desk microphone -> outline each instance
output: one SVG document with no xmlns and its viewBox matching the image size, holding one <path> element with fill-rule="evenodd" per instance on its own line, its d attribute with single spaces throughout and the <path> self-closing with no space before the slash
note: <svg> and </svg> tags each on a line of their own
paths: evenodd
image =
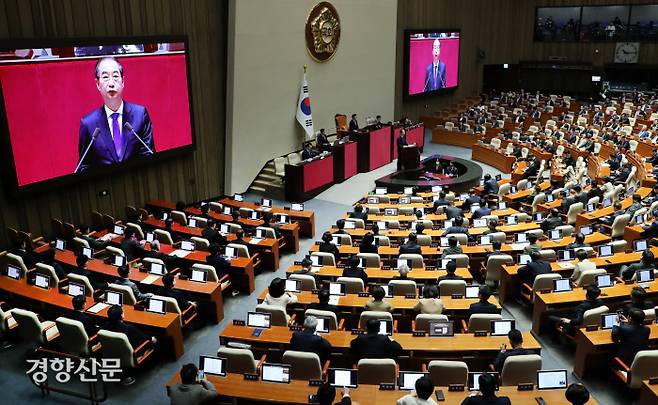
<svg viewBox="0 0 658 405">
<path fill-rule="evenodd" d="M 138 136 L 134 130 L 133 126 L 129 123 L 131 122 L 125 122 L 124 125 L 124 127 L 130 131 L 141 143 L 148 151 L 152 155 L 154 154 L 153 150 L 150 149 L 142 139 Z"/>
<path fill-rule="evenodd" d="M 92 134 L 90 142 L 76 167 L 74 173 L 78 173 L 78 169 L 79 170 L 82 163 L 86 157 L 89 151 L 95 140 L 100 133 L 101 132 L 100 128 L 97 127 Z"/>
</svg>

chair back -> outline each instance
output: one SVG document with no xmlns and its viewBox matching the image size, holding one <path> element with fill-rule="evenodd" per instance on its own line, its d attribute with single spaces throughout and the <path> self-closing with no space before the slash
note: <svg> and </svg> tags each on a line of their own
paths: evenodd
<svg viewBox="0 0 658 405">
<path fill-rule="evenodd" d="M 429 377 L 435 386 L 448 386 L 451 384 L 461 384 L 466 385 L 468 376 L 468 366 L 465 362 L 461 361 L 433 360 L 429 362 L 428 367 Z"/>
<path fill-rule="evenodd" d="M 282 360 L 283 364 L 290 364 L 290 378 L 294 380 L 322 380 L 322 366 L 319 356 L 315 353 L 290 350 L 286 350 L 283 354 Z"/>
<path fill-rule="evenodd" d="M 423 256 L 419 254 L 401 254 L 397 257 L 402 260 L 411 260 L 412 262 L 411 269 L 418 268 L 422 268 L 423 266 Z"/>
<path fill-rule="evenodd" d="M 321 257 L 320 261 L 324 264 L 322 265 L 332 266 L 336 266 L 336 261 L 334 256 L 332 253 L 324 252 L 313 252 L 312 251 L 311 256 L 316 256 Z"/>
<path fill-rule="evenodd" d="M 446 259 L 454 260 L 458 268 L 467 268 L 469 265 L 469 256 L 465 254 L 450 254 L 445 256 L 445 260 Z"/>
<path fill-rule="evenodd" d="M 397 296 L 411 294 L 416 294 L 418 290 L 417 289 L 417 283 L 413 280 L 391 280 L 388 284 L 389 288 L 392 288 L 393 294 Z"/>
<path fill-rule="evenodd" d="M 144 234 L 142 229 L 140 225 L 131 222 L 127 222 L 126 225 L 126 227 L 132 229 L 139 238 L 140 240 L 143 239 L 144 239 Z"/>
<path fill-rule="evenodd" d="M 357 365 L 357 370 L 358 384 L 365 384 L 378 385 L 381 383 L 390 383 L 395 384 L 397 379 L 397 366 L 395 360 L 391 359 L 360 359 Z"/>
<path fill-rule="evenodd" d="M 607 274 L 606 269 L 598 269 L 594 268 L 596 269 L 582 271 L 582 272 L 578 278 L 575 283 L 580 287 L 586 287 L 592 285 L 596 285 L 596 276 L 601 275 Z"/>
<path fill-rule="evenodd" d="M 186 215 L 183 211 L 173 210 L 171 212 L 171 217 L 173 221 L 183 226 L 187 226 L 187 217 Z"/>
<path fill-rule="evenodd" d="M 521 383 L 531 383 L 536 384 L 536 372 L 541 369 L 542 363 L 542 359 L 540 355 L 536 354 L 529 354 L 527 355 L 523 355 L 509 356 L 505 361 L 501 373 L 501 385 L 506 386 L 516 386 Z"/>
<path fill-rule="evenodd" d="M 250 256 L 247 246 L 240 244 L 229 243 L 228 242 L 227 247 L 232 247 L 236 249 L 236 252 L 238 257 L 249 258 Z"/>
<path fill-rule="evenodd" d="M 271 239 L 277 239 L 276 232 L 274 229 L 275 228 L 261 226 L 259 227 L 257 227 L 256 230 L 262 230 L 264 233 L 266 238 Z"/>
<path fill-rule="evenodd" d="M 582 326 L 588 326 L 592 325 L 601 326 L 601 315 L 609 312 L 610 310 L 608 306 L 602 306 L 585 311 L 583 315 Z"/>
<path fill-rule="evenodd" d="M 367 267 L 380 268 L 381 266 L 381 260 L 379 254 L 375 253 L 359 253 L 356 257 L 365 259 L 366 268 Z"/>
<path fill-rule="evenodd" d="M 98 338 L 102 346 L 102 358 L 120 359 L 121 369 L 130 368 L 135 368 L 136 364 L 134 360 L 133 353 L 134 349 L 125 334 L 101 329 L 98 333 Z"/>
<path fill-rule="evenodd" d="M 170 234 L 169 231 L 158 229 L 154 229 L 154 234 L 156 238 L 161 244 L 172 245 L 174 244 L 173 239 Z"/>
<path fill-rule="evenodd" d="M 217 352 L 217 357 L 222 357 L 227 359 L 226 370 L 228 373 L 243 374 L 247 373 L 252 374 L 257 374 L 257 362 L 254 357 L 252 351 L 248 349 L 220 346 Z"/>
<path fill-rule="evenodd" d="M 658 368 L 658 350 L 644 350 L 637 353 L 630 367 L 630 374 L 628 380 L 628 384 L 630 388 L 640 388 L 643 380 L 647 380 L 650 378 L 656 377 Z"/>
<path fill-rule="evenodd" d="M 71 281 L 79 283 L 85 286 L 85 296 L 90 297 L 94 296 L 93 295 L 94 290 L 89 279 L 85 276 L 83 275 L 79 275 L 71 272 L 67 276 L 70 282 Z"/>
<path fill-rule="evenodd" d="M 610 242 L 609 244 L 610 246 L 611 244 L 613 253 L 621 253 L 625 252 L 627 244 L 626 240 L 622 239 Z"/>
<path fill-rule="evenodd" d="M 368 320 L 372 319 L 381 320 L 388 320 L 393 321 L 393 317 L 391 313 L 387 312 L 379 311 L 362 311 L 359 320 L 359 328 L 365 330 L 366 325 Z"/>
<path fill-rule="evenodd" d="M 458 294 L 464 296 L 466 288 L 466 281 L 462 280 L 441 280 L 438 285 L 440 294 L 442 296 L 450 296 L 454 294 Z"/>
<path fill-rule="evenodd" d="M 613 222 L 612 227 L 611 238 L 615 238 L 622 237 L 625 232 L 625 228 L 630 221 L 630 214 L 623 214 L 616 217 Z"/>
<path fill-rule="evenodd" d="M 288 326 L 288 316 L 284 308 L 274 305 L 262 304 L 256 305 L 256 312 L 267 313 L 271 315 L 271 324 L 274 326 Z"/>
<path fill-rule="evenodd" d="M 364 229 L 365 227 L 365 223 L 363 219 L 357 218 L 348 218 L 350 219 L 345 219 L 345 222 L 351 222 L 353 223 L 355 228 L 358 229 Z"/>
<path fill-rule="evenodd" d="M 364 286 L 363 280 L 359 278 L 353 277 L 338 277 L 336 281 L 345 284 L 346 294 L 357 294 L 361 292 L 365 291 Z"/>
<path fill-rule="evenodd" d="M 88 343 L 89 339 L 83 324 L 79 321 L 63 317 L 58 317 L 55 322 L 60 335 L 58 339 L 58 342 L 62 350 L 66 353 L 78 356 L 88 356 L 89 352 Z"/>
<path fill-rule="evenodd" d="M 22 258 L 22 257 L 12 253 L 6 253 L 5 258 L 7 264 L 10 264 L 21 269 L 21 278 L 26 276 L 28 270 Z"/>
<path fill-rule="evenodd" d="M 202 271 L 206 273 L 207 275 L 207 281 L 217 282 L 218 278 L 216 270 L 216 269 L 212 266 L 206 264 L 196 263 L 191 266 L 192 269 Z"/>
<path fill-rule="evenodd" d="M 473 333 L 476 331 L 486 331 L 489 333 L 491 330 L 491 320 L 502 320 L 502 315 L 498 314 L 472 314 L 469 318 L 467 332 L 469 333 Z"/>
<path fill-rule="evenodd" d="M 301 291 L 311 291 L 316 289 L 316 284 L 315 279 L 312 275 L 304 274 L 290 274 L 288 278 L 294 280 L 300 280 L 301 284 Z"/>
<path fill-rule="evenodd" d="M 486 268 L 486 274 L 485 281 L 487 281 L 487 284 L 493 284 L 497 283 L 500 279 L 500 274 L 503 265 L 508 264 L 513 264 L 514 262 L 512 256 L 505 254 L 496 255 L 492 255 L 487 259 Z"/>
<path fill-rule="evenodd" d="M 195 246 L 194 244 L 196 250 L 209 251 L 210 243 L 208 239 L 200 237 L 194 236 L 193 235 L 190 239 L 195 242 Z"/>
<path fill-rule="evenodd" d="M 31 311 L 18 308 L 14 308 L 12 311 L 12 315 L 17 324 L 16 328 L 18 336 L 23 340 L 41 345 L 45 343 L 43 329 L 44 327 L 38 318 L 37 314 Z"/>
<path fill-rule="evenodd" d="M 447 315 L 439 314 L 417 314 L 415 320 L 415 331 L 422 331 L 429 332 L 429 326 L 430 322 L 448 322 L 449 320 Z"/>
<path fill-rule="evenodd" d="M 567 223 L 570 225 L 574 225 L 576 222 L 577 215 L 583 210 L 583 203 L 581 202 L 576 202 L 578 203 L 573 203 L 569 208 L 569 209 L 567 213 Z"/>
<path fill-rule="evenodd" d="M 557 254 L 555 250 L 551 249 L 542 249 L 538 251 L 541 256 L 541 259 L 547 261 L 551 262 L 557 260 Z"/>
<path fill-rule="evenodd" d="M 352 239 L 350 235 L 348 234 L 333 234 L 333 236 L 335 236 L 339 238 L 341 246 L 342 245 L 352 246 Z"/>
<path fill-rule="evenodd" d="M 328 326 L 329 330 L 334 330 L 338 329 L 338 322 L 337 317 L 335 313 L 331 311 L 318 310 L 314 309 L 307 309 L 304 313 L 304 317 L 313 316 L 319 318 L 324 318 L 329 320 L 329 324 Z"/>
<path fill-rule="evenodd" d="M 107 288 L 109 290 L 115 291 L 123 294 L 123 305 L 134 305 L 137 301 L 133 291 L 130 287 L 113 283 L 108 283 Z"/>
<path fill-rule="evenodd" d="M 422 234 L 421 235 L 417 235 L 417 241 L 418 245 L 423 246 L 431 246 L 432 238 L 430 235 L 426 235 Z"/>
<path fill-rule="evenodd" d="M 562 225 L 555 227 L 555 230 L 559 230 L 564 238 L 565 235 L 566 236 L 570 236 L 573 234 L 574 230 L 574 226 L 572 225 Z"/>
<path fill-rule="evenodd" d="M 79 237 L 74 237 L 73 239 L 73 243 L 76 248 L 76 250 L 81 251 L 82 251 L 83 248 L 90 248 L 88 241 Z"/>
<path fill-rule="evenodd" d="M 106 249 L 108 252 L 113 254 L 114 255 L 125 257 L 125 254 L 123 250 L 113 246 L 107 246 Z"/>
</svg>

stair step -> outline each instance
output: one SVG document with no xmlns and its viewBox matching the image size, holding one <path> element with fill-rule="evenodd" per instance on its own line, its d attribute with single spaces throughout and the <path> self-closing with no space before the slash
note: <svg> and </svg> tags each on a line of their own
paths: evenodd
<svg viewBox="0 0 658 405">
<path fill-rule="evenodd" d="M 264 193 L 266 190 L 267 189 L 257 186 L 251 186 L 249 190 L 252 191 Z"/>
<path fill-rule="evenodd" d="M 274 182 L 281 182 L 280 177 L 273 174 L 263 173 L 263 172 L 256 178 L 263 180 L 268 180 Z"/>
</svg>

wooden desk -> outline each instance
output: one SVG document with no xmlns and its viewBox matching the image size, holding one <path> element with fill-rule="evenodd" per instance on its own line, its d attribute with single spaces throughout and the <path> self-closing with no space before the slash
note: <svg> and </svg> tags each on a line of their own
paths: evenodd
<svg viewBox="0 0 658 405">
<path fill-rule="evenodd" d="M 587 371 L 599 366 L 604 367 L 609 364 L 614 355 L 617 345 L 612 339 L 611 330 L 586 331 L 585 328 L 579 328 L 576 332 L 576 351 L 574 369 L 573 373 L 581 379 L 586 376 Z M 651 330 L 649 339 L 654 341 L 658 339 L 658 324 L 653 323 L 649 326 Z M 605 363 L 601 364 L 595 357 L 601 357 L 605 357 Z"/>
<path fill-rule="evenodd" d="M 650 385 L 647 381 L 643 381 L 640 393 L 639 405 L 655 405 L 658 401 L 658 385 Z"/>
<path fill-rule="evenodd" d="M 435 270 L 413 269 L 408 274 L 408 278 L 421 283 L 428 280 L 435 281 L 439 277 L 447 274 L 446 270 Z M 380 268 L 372 268 L 370 267 L 365 269 L 369 280 L 383 282 L 387 282 L 400 275 L 397 270 L 384 270 Z M 323 266 L 314 274 L 317 278 L 334 280 L 342 275 L 344 268 L 340 268 L 332 266 Z M 456 274 L 464 279 L 468 283 L 472 281 L 472 276 L 467 268 L 458 268 Z M 290 274 L 301 269 L 301 265 L 293 265 L 288 269 L 287 274 Z"/>
<path fill-rule="evenodd" d="M 532 331 L 540 334 L 543 318 L 551 314 L 570 311 L 585 299 L 585 289 L 577 288 L 572 291 L 566 292 L 538 294 L 535 297 L 535 301 L 533 307 L 533 314 Z M 620 304 L 625 301 L 629 300 L 631 290 L 639 284 L 616 284 L 615 286 L 603 289 L 601 293 L 607 295 L 599 297 L 613 312 L 616 305 Z M 658 280 L 648 283 L 649 287 L 646 291 L 648 298 L 658 296 Z"/>
<path fill-rule="evenodd" d="M 308 396 L 317 392 L 317 387 L 309 386 L 308 381 L 298 380 L 293 380 L 288 384 L 273 383 L 264 381 L 248 381 L 240 374 L 229 374 L 225 377 L 207 375 L 206 377 L 216 388 L 217 392 L 239 404 L 253 404 L 253 401 L 292 404 L 308 404 Z M 389 391 L 380 390 L 378 386 L 362 384 L 358 388 L 350 389 L 350 397 L 354 405 L 379 404 L 395 404 L 398 399 L 408 394 L 410 391 L 393 390 Z M 564 390 L 548 390 L 518 391 L 516 387 L 501 387 L 496 396 L 508 396 L 512 404 L 530 404 L 535 403 L 534 398 L 541 396 L 549 405 L 567 405 L 571 404 L 564 398 Z M 471 392 L 450 392 L 447 387 L 434 387 L 444 393 L 445 401 L 440 404 L 451 405 L 460 405 Z M 180 376 L 177 372 L 167 384 L 167 390 L 174 385 L 180 383 Z M 341 402 L 342 394 L 339 388 L 333 403 Z M 587 405 L 597 405 L 596 399 L 591 398 Z"/>
<path fill-rule="evenodd" d="M 176 360 L 184 354 L 184 345 L 180 315 L 172 313 L 158 314 L 145 311 L 137 311 L 131 306 L 123 305 L 124 321 L 137 326 L 146 333 L 152 333 L 160 337 L 164 343 L 163 353 L 170 350 Z M 38 307 L 41 315 L 46 316 L 44 309 L 53 310 L 56 315 L 49 317 L 53 320 L 64 310 L 72 310 L 72 298 L 66 294 L 61 294 L 56 288 L 44 289 L 27 284 L 26 279 L 16 280 L 4 276 L 0 278 L 0 289 L 8 295 L 10 301 L 20 307 L 25 308 L 26 301 L 33 303 Z M 100 320 L 106 321 L 109 307 L 95 314 L 87 312 L 87 314 Z M 90 307 L 95 304 L 89 299 L 86 308 Z"/>
<path fill-rule="evenodd" d="M 580 228 L 581 226 L 586 225 L 602 218 L 613 214 L 615 209 L 612 205 L 605 208 L 601 208 L 590 213 L 583 212 L 577 215 L 576 224 L 576 228 Z M 651 188 L 645 187 L 641 187 L 635 192 L 644 198 L 651 192 Z M 623 209 L 627 209 L 632 203 L 632 195 L 628 195 L 621 203 Z"/>
<path fill-rule="evenodd" d="M 516 160 L 515 156 L 506 155 L 503 150 L 498 150 L 479 144 L 474 144 L 472 148 L 472 160 L 480 161 L 497 169 L 504 173 L 511 173 L 513 164 Z"/>
<path fill-rule="evenodd" d="M 177 274 L 176 279 L 175 288 L 209 303 L 212 309 L 212 318 L 215 323 L 221 322 L 224 318 L 222 288 L 221 284 L 215 282 L 201 283 L 188 280 L 183 280 L 179 279 Z M 87 262 L 86 269 L 94 273 L 101 275 L 106 279 L 117 279 L 117 267 L 104 263 L 103 260 L 92 258 Z M 145 280 L 151 278 L 149 273 L 141 272 L 135 268 L 131 268 L 129 279 L 134 282 L 160 287 L 164 287 L 161 277 L 152 282 L 144 283 Z M 69 267 L 76 267 L 76 258 L 75 253 L 69 250 L 61 251 L 57 250 L 55 258 L 57 262 Z"/>
</svg>

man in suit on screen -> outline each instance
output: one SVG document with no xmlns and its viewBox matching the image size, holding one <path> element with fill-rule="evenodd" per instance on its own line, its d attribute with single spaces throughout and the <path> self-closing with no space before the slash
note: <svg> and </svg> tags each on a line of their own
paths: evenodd
<svg viewBox="0 0 658 405">
<path fill-rule="evenodd" d="M 79 155 L 76 174 L 89 170 L 117 164 L 142 156 L 147 156 L 155 153 L 151 120 L 145 107 L 124 101 L 122 97 L 124 86 L 123 67 L 114 57 L 104 57 L 98 61 L 95 68 L 96 86 L 103 99 L 103 105 L 83 117 L 80 122 L 78 151 Z M 83 155 L 89 147 L 87 155 Z"/>
<path fill-rule="evenodd" d="M 434 39 L 432 48 L 433 60 L 426 68 L 424 92 L 441 89 L 446 87 L 446 65 L 439 60 L 441 44 L 439 39 Z"/>
</svg>

